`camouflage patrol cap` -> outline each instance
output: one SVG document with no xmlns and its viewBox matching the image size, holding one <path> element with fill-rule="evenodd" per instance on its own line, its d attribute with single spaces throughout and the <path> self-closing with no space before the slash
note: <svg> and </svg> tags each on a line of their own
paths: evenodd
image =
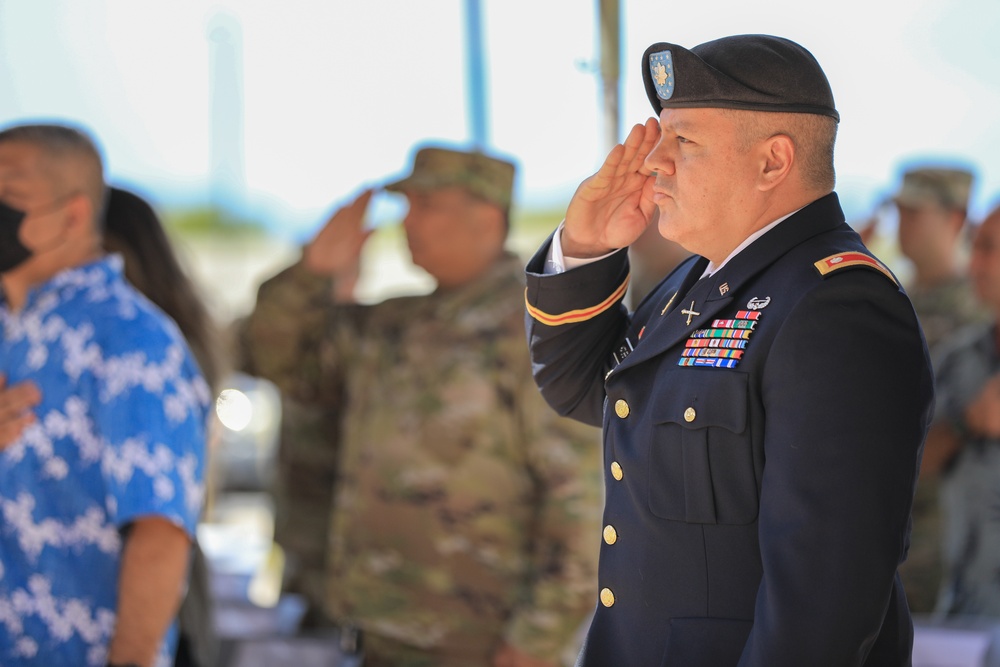
<svg viewBox="0 0 1000 667">
<path fill-rule="evenodd" d="M 971 171 L 959 168 L 925 167 L 912 169 L 904 173 L 902 185 L 899 192 L 894 198 L 895 202 L 904 206 L 917 207 L 928 204 L 935 204 L 949 210 L 967 210 L 974 177 Z"/>
<path fill-rule="evenodd" d="M 752 34 L 724 37 L 687 49 L 679 45 L 662 42 L 651 45 L 643 54 L 642 73 L 647 95 L 657 115 L 662 109 L 679 108 L 717 108 L 817 114 L 840 120 L 828 80 L 818 62 L 808 50 L 788 39 L 766 35 Z"/>
<path fill-rule="evenodd" d="M 513 163 L 475 151 L 465 151 L 441 147 L 423 147 L 415 154 L 412 172 L 400 180 L 385 184 L 385 189 L 399 192 L 432 190 L 452 186 L 462 187 L 471 194 L 507 210 L 511 205 L 515 167 Z"/>
</svg>

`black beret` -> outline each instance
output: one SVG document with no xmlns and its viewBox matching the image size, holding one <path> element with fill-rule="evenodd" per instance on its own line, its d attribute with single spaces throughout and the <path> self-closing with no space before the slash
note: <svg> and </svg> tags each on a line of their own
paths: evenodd
<svg viewBox="0 0 1000 667">
<path fill-rule="evenodd" d="M 674 44 L 662 42 L 651 45 L 643 55 L 643 78 L 649 100 L 658 116 L 661 109 L 702 107 L 817 114 L 840 120 L 829 83 L 817 60 L 808 50 L 788 39 L 766 35 L 738 35 L 717 39 L 688 49 Z"/>
</svg>

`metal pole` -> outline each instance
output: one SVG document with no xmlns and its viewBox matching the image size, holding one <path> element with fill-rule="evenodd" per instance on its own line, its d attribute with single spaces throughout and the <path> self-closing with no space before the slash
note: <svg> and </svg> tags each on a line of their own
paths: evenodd
<svg viewBox="0 0 1000 667">
<path fill-rule="evenodd" d="M 210 48 L 210 164 L 211 200 L 217 211 L 241 211 L 245 205 L 246 186 L 244 120 L 244 97 L 242 53 L 242 30 L 238 20 L 231 15 L 220 13 L 211 19 L 208 28 L 208 37 Z"/>
<path fill-rule="evenodd" d="M 621 25 L 621 15 L 620 0 L 597 0 L 600 41 L 600 68 L 602 103 L 604 114 L 604 123 L 605 151 L 609 150 L 621 140 L 620 95 Z"/>
<path fill-rule="evenodd" d="M 476 147 L 483 149 L 488 143 L 487 99 L 485 65 L 485 52 L 480 0 L 465 0 L 466 16 L 466 48 L 468 109 L 471 140 Z"/>
</svg>

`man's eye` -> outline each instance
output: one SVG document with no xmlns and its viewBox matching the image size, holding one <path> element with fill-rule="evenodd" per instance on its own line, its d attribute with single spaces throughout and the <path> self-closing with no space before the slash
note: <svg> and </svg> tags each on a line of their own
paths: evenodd
<svg viewBox="0 0 1000 667">
<path fill-rule="evenodd" d="M 689 143 L 688 139 L 682 136 L 678 135 L 677 138 L 678 143 Z"/>
</svg>

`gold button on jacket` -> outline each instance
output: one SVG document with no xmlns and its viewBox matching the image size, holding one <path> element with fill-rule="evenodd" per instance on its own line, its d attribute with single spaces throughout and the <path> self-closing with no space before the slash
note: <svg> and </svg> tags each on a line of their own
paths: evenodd
<svg viewBox="0 0 1000 667">
<path fill-rule="evenodd" d="M 683 415 L 685 421 L 690 423 L 694 421 L 696 417 L 696 410 L 692 407 L 688 407 L 685 411 Z"/>
<path fill-rule="evenodd" d="M 606 543 L 610 545 L 614 544 L 617 540 L 617 532 L 615 528 L 611 525 L 606 525 L 603 531 L 603 536 Z"/>
<path fill-rule="evenodd" d="M 623 470 L 621 466 L 617 461 L 613 461 L 610 466 L 611 473 L 614 479 L 619 481 L 623 479 Z"/>
<path fill-rule="evenodd" d="M 630 411 L 628 403 L 623 399 L 618 399 L 615 404 L 615 411 L 618 417 L 625 419 L 628 416 Z"/>
<path fill-rule="evenodd" d="M 615 602 L 615 597 L 612 591 L 608 588 L 603 588 L 600 593 L 601 603 L 606 607 L 611 607 Z"/>
</svg>

